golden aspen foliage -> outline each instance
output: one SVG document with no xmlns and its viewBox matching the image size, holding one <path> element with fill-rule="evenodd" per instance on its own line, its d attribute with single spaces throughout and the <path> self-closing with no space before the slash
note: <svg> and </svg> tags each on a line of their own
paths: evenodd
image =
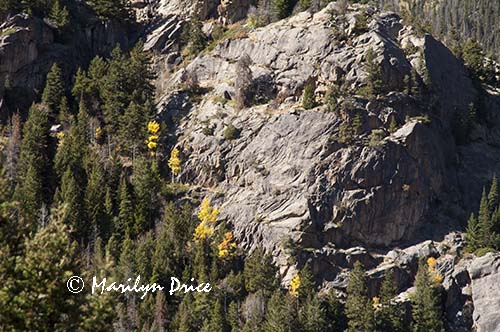
<svg viewBox="0 0 500 332">
<path fill-rule="evenodd" d="M 213 225 L 216 221 L 218 217 L 219 213 L 218 209 L 212 206 L 211 207 L 210 201 L 208 198 L 204 198 L 201 204 L 200 210 L 198 214 L 198 217 L 201 221 L 202 222 Z"/>
<path fill-rule="evenodd" d="M 171 152 L 170 158 L 168 162 L 168 165 L 173 175 L 176 176 L 181 173 L 181 161 L 179 157 L 179 150 L 176 148 L 174 148 Z"/>
<path fill-rule="evenodd" d="M 103 132 L 101 127 L 97 127 L 95 130 L 95 132 L 94 136 L 96 140 L 100 140 L 102 137 Z"/>
<path fill-rule="evenodd" d="M 223 259 L 232 257 L 235 253 L 235 250 L 237 246 L 235 242 L 234 241 L 234 237 L 232 232 L 227 232 L 224 234 L 224 238 L 222 241 L 218 246 L 218 254 L 219 258 Z"/>
<path fill-rule="evenodd" d="M 194 239 L 197 241 L 203 240 L 213 235 L 214 231 L 214 225 L 217 219 L 219 214 L 219 210 L 215 207 L 211 206 L 209 198 L 204 198 L 201 204 L 199 214 L 198 212 L 198 217 L 200 220 L 200 224 L 196 228 L 194 234 Z"/>
<path fill-rule="evenodd" d="M 437 270 L 437 260 L 433 257 L 429 257 L 427 260 L 428 269 L 430 274 L 432 278 L 435 283 L 440 283 L 443 281 L 443 277 Z"/>
<path fill-rule="evenodd" d="M 298 274 L 294 276 L 290 283 L 289 290 L 290 295 L 295 296 L 293 297 L 298 297 L 299 293 L 299 291 L 298 293 L 301 283 L 301 282 L 299 274 Z"/>
<path fill-rule="evenodd" d="M 154 156 L 157 148 L 159 136 L 160 126 L 160 124 L 155 121 L 149 121 L 147 125 L 148 134 L 149 134 L 148 138 L 146 141 L 147 146 L 150 152 L 151 156 Z"/>
</svg>

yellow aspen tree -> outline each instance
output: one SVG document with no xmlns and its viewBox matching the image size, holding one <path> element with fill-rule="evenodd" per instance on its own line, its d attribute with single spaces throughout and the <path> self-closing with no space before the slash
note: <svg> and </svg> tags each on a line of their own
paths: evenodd
<svg viewBox="0 0 500 332">
<path fill-rule="evenodd" d="M 196 228 L 194 234 L 194 239 L 198 241 L 203 240 L 210 237 L 214 232 L 214 226 L 219 214 L 219 210 L 215 207 L 211 206 L 209 198 L 204 198 L 201 204 L 199 214 L 198 212 L 198 217 L 200 220 L 200 224 Z"/>
<path fill-rule="evenodd" d="M 291 281 L 289 287 L 289 293 L 294 297 L 298 297 L 299 293 L 299 291 L 298 293 L 301 283 L 301 282 L 299 274 L 296 274 L 292 280 Z"/>
<path fill-rule="evenodd" d="M 230 257 L 234 256 L 236 247 L 237 247 L 236 243 L 234 241 L 234 237 L 232 232 L 227 232 L 224 234 L 224 238 L 222 241 L 218 246 L 218 257 L 222 259 L 230 258 Z"/>
<path fill-rule="evenodd" d="M 177 176 L 180 174 L 181 170 L 181 161 L 179 157 L 179 150 L 176 148 L 174 148 L 171 152 L 170 158 L 168 162 L 168 165 L 173 175 L 173 176 Z"/>
<path fill-rule="evenodd" d="M 155 121 L 149 121 L 147 125 L 147 129 L 149 134 L 148 138 L 146 141 L 147 146 L 150 152 L 150 155 L 153 156 L 155 155 L 158 143 L 160 127 L 160 124 Z"/>
</svg>

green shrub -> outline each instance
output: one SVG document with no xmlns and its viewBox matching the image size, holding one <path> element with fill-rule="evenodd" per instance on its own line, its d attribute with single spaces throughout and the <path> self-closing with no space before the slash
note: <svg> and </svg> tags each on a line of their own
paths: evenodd
<svg viewBox="0 0 500 332">
<path fill-rule="evenodd" d="M 315 107 L 316 105 L 315 96 L 314 94 L 315 90 L 315 86 L 313 82 L 308 82 L 310 83 L 307 83 L 304 89 L 302 99 L 302 107 L 305 109 L 311 109 Z"/>
<path fill-rule="evenodd" d="M 380 143 L 386 135 L 384 131 L 385 130 L 378 129 L 376 129 L 372 131 L 369 137 L 370 141 L 369 142 L 369 146 L 372 147 L 376 147 L 380 145 Z"/>
<path fill-rule="evenodd" d="M 489 247 L 483 247 L 485 248 L 480 248 L 475 251 L 474 254 L 475 255 L 478 257 L 481 257 L 485 255 L 490 252 L 495 253 L 498 251 L 494 249 Z"/>
<path fill-rule="evenodd" d="M 239 129 L 232 124 L 229 124 L 224 131 L 223 135 L 226 140 L 233 140 L 239 138 L 240 134 L 240 129 Z"/>
</svg>

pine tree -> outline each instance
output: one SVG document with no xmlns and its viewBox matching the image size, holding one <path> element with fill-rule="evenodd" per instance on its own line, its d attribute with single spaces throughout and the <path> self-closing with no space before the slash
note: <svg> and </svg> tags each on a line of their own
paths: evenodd
<svg viewBox="0 0 500 332">
<path fill-rule="evenodd" d="M 309 264 L 307 263 L 301 270 L 298 274 L 300 278 L 300 286 L 298 290 L 298 296 L 300 302 L 306 301 L 310 295 L 316 293 L 316 286 L 312 272 Z"/>
<path fill-rule="evenodd" d="M 125 152 L 127 152 L 129 156 L 134 156 L 144 150 L 143 148 L 144 144 L 143 143 L 146 136 L 145 125 L 143 124 L 147 123 L 148 113 L 144 108 L 145 107 L 139 105 L 134 102 L 131 102 L 124 112 L 123 116 L 120 117 L 120 123 L 119 132 L 120 142 L 123 144 Z"/>
<path fill-rule="evenodd" d="M 376 55 L 373 49 L 369 49 L 366 54 L 366 62 L 368 78 L 367 79 L 367 92 L 369 96 L 373 96 L 378 94 L 382 92 L 383 84 L 381 71 L 380 66 L 376 61 Z"/>
<path fill-rule="evenodd" d="M 402 309 L 398 304 L 393 302 L 393 300 L 397 295 L 397 287 L 393 275 L 392 270 L 388 270 L 382 283 L 380 293 L 380 308 L 377 313 L 376 327 L 376 331 L 387 332 L 385 331 L 402 332 L 406 331 L 404 324 L 404 315 Z"/>
<path fill-rule="evenodd" d="M 21 202 L 21 210 L 25 213 L 25 217 L 33 221 L 37 219 L 38 212 L 42 205 L 49 200 L 49 158 L 48 160 L 49 152 L 48 146 L 49 142 L 49 124 L 47 114 L 41 107 L 33 105 L 30 109 L 28 118 L 23 127 L 23 136 L 18 168 L 19 172 L 19 181 L 16 190 L 15 199 Z"/>
<path fill-rule="evenodd" d="M 262 248 L 257 248 L 245 261 L 244 271 L 245 287 L 248 292 L 256 292 L 261 289 L 265 294 L 270 295 L 278 286 L 276 277 L 277 273 L 277 269 L 272 262 L 272 256 L 265 254 Z"/>
<path fill-rule="evenodd" d="M 300 310 L 299 315 L 299 321 L 301 328 L 301 332 L 322 332 L 327 329 L 326 314 L 325 309 L 321 305 L 317 297 L 314 292 L 308 295 L 307 299 Z"/>
<path fill-rule="evenodd" d="M 491 242 L 492 236 L 492 225 L 491 221 L 490 208 L 488 198 L 484 189 L 483 191 L 480 206 L 478 218 L 479 235 L 480 243 L 479 242 L 480 247 L 489 247 L 493 244 Z"/>
<path fill-rule="evenodd" d="M 126 235 L 130 236 L 134 234 L 134 230 L 133 226 L 134 224 L 133 211 L 133 207 L 127 183 L 125 178 L 122 178 L 119 188 L 119 206 L 118 225 L 115 225 L 114 229 L 115 233 L 120 234 L 119 238 L 123 239 L 123 236 Z"/>
<path fill-rule="evenodd" d="M 217 299 L 213 307 L 212 312 L 210 319 L 209 326 L 209 330 L 207 331 L 214 332 L 228 332 L 228 327 L 222 307 L 221 303 L 219 299 Z"/>
<path fill-rule="evenodd" d="M 49 15 L 49 19 L 54 23 L 57 29 L 62 29 L 65 27 L 69 24 L 69 13 L 66 7 L 61 8 L 60 2 L 59 0 L 55 0 L 51 11 Z"/>
<path fill-rule="evenodd" d="M 80 306 L 83 301 L 83 294 L 73 294 L 69 297 L 67 287 L 62 287 L 70 276 L 78 275 L 80 268 L 78 264 L 76 243 L 71 241 L 68 228 L 62 221 L 62 216 L 67 212 L 59 210 L 53 213 L 49 223 L 32 237 L 27 239 L 25 244 L 26 248 L 25 253 L 16 266 L 16 270 L 21 291 L 16 296 L 12 302 L 19 306 L 19 312 L 24 312 L 22 322 L 16 330 L 23 331 L 48 331 L 77 330 L 77 325 L 81 317 Z"/>
<path fill-rule="evenodd" d="M 64 205 L 65 209 L 64 208 L 65 213 L 62 220 L 67 225 L 72 228 L 72 230 L 76 236 L 84 238 L 87 231 L 87 228 L 85 224 L 84 209 L 81 198 L 82 193 L 78 186 L 71 168 L 68 167 L 62 178 L 60 195 L 61 199 L 60 204 Z"/>
<path fill-rule="evenodd" d="M 488 203 L 490 211 L 490 214 L 493 214 L 495 212 L 499 205 L 498 181 L 496 175 L 494 175 L 492 181 L 492 182 L 488 196 Z"/>
<path fill-rule="evenodd" d="M 432 279 L 427 265 L 421 260 L 415 282 L 415 293 L 412 299 L 412 315 L 413 319 L 412 330 L 415 332 L 444 332 L 443 315 L 441 305 L 439 289 Z"/>
<path fill-rule="evenodd" d="M 265 323 L 264 321 L 263 330 L 265 332 L 286 332 L 295 331 L 294 316 L 292 312 L 292 305 L 288 299 L 282 294 L 280 290 L 276 290 L 271 297 L 268 304 L 267 309 L 268 307 Z"/>
<path fill-rule="evenodd" d="M 202 29 L 202 22 L 194 16 L 189 24 L 188 31 L 188 40 L 187 51 L 190 56 L 197 56 L 200 52 L 204 50 L 207 42 L 207 38 Z"/>
<path fill-rule="evenodd" d="M 332 288 L 329 293 L 324 304 L 326 308 L 326 320 L 328 324 L 327 331 L 343 331 L 347 330 L 347 317 L 346 317 L 343 303 L 340 301 L 336 293 L 335 289 Z"/>
<path fill-rule="evenodd" d="M 291 14 L 293 8 L 294 2 L 295 1 L 289 0 L 272 0 L 271 5 L 272 15 L 275 20 L 279 20 L 283 19 L 287 17 Z"/>
<path fill-rule="evenodd" d="M 90 3 L 92 7 L 96 13 L 101 19 L 106 20 L 116 20 L 120 22 L 126 22 L 133 21 L 134 16 L 130 0 L 95 0 Z"/>
<path fill-rule="evenodd" d="M 51 69 L 47 75 L 46 84 L 42 96 L 42 103 L 47 106 L 51 116 L 56 116 L 59 112 L 61 103 L 64 96 L 65 91 L 65 87 L 64 83 L 62 79 L 62 73 L 60 67 L 55 62 L 51 68 Z"/>
<path fill-rule="evenodd" d="M 480 232 L 478 221 L 472 212 L 468 220 L 465 237 L 466 239 L 467 247 L 470 252 L 474 252 L 481 247 L 481 243 Z"/>
<path fill-rule="evenodd" d="M 106 189 L 105 176 L 104 171 L 98 156 L 91 156 L 91 164 L 87 174 L 88 182 L 86 187 L 84 201 L 85 199 L 86 216 L 87 214 L 89 223 L 86 227 L 90 228 L 94 235 L 106 239 L 110 236 L 111 226 L 108 219 L 106 218 L 105 205 L 104 207 Z"/>
<path fill-rule="evenodd" d="M 139 234 L 144 231 L 150 229 L 153 225 L 155 217 L 155 213 L 158 209 L 157 204 L 157 194 L 160 190 L 160 179 L 159 174 L 154 162 L 149 164 L 144 158 L 139 158 L 134 162 L 133 169 L 133 173 L 132 182 L 134 190 L 135 203 L 135 234 Z"/>
<path fill-rule="evenodd" d="M 372 332 L 374 327 L 373 317 L 374 319 L 373 309 L 371 301 L 368 297 L 368 293 L 365 276 L 365 272 L 360 262 L 356 262 L 353 269 L 350 274 L 347 289 L 346 313 L 348 320 L 348 332 Z"/>
<path fill-rule="evenodd" d="M 316 104 L 314 93 L 315 91 L 315 84 L 312 82 L 308 82 L 305 86 L 303 93 L 302 100 L 302 107 L 307 110 L 314 108 Z"/>
</svg>

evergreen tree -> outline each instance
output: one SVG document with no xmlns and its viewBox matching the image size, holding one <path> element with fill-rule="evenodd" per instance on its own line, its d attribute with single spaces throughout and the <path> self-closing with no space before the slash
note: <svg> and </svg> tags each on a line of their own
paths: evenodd
<svg viewBox="0 0 500 332">
<path fill-rule="evenodd" d="M 69 23 L 69 13 L 66 7 L 61 8 L 60 2 L 59 0 L 55 0 L 52 9 L 50 13 L 49 18 L 55 25 L 57 29 L 62 29 L 68 25 Z"/>
<path fill-rule="evenodd" d="M 244 271 L 245 287 L 248 292 L 256 292 L 261 289 L 265 294 L 270 295 L 278 286 L 276 275 L 277 275 L 277 269 L 272 262 L 272 256 L 265 254 L 262 248 L 257 248 L 245 261 Z"/>
<path fill-rule="evenodd" d="M 347 328 L 347 317 L 346 317 L 343 303 L 337 297 L 335 289 L 331 289 L 328 295 L 324 304 L 326 308 L 326 311 L 327 331 L 345 331 Z"/>
<path fill-rule="evenodd" d="M 353 269 L 350 274 L 347 289 L 346 313 L 348 320 L 348 332 L 372 332 L 374 327 L 373 317 L 374 317 L 372 304 L 370 299 L 368 297 L 368 292 L 365 277 L 365 272 L 360 262 L 356 262 Z"/>
<path fill-rule="evenodd" d="M 71 330 L 75 331 L 80 320 L 80 306 L 83 299 L 81 294 L 73 294 L 69 297 L 67 287 L 62 287 L 70 276 L 79 275 L 79 267 L 77 257 L 77 245 L 70 240 L 68 227 L 62 223 L 62 216 L 67 212 L 60 210 L 54 212 L 48 225 L 26 241 L 26 253 L 16 266 L 21 291 L 13 301 L 23 313 L 22 322 L 16 330 L 23 331 L 64 331 Z"/>
<path fill-rule="evenodd" d="M 23 138 L 21 146 L 21 152 L 19 160 L 19 176 L 20 180 L 16 189 L 15 198 L 22 203 L 21 208 L 27 218 L 33 221 L 37 220 L 38 211 L 42 207 L 43 203 L 49 201 L 49 151 L 48 147 L 49 141 L 49 124 L 47 114 L 41 107 L 33 105 L 30 109 L 28 118 L 23 127 Z"/>
<path fill-rule="evenodd" d="M 499 205 L 498 181 L 496 175 L 494 175 L 492 181 L 492 182 L 488 196 L 488 203 L 490 211 L 490 214 L 493 214 L 495 212 Z"/>
<path fill-rule="evenodd" d="M 298 290 L 298 293 L 299 301 L 306 301 L 309 297 L 312 294 L 316 293 L 316 287 L 313 275 L 309 264 L 306 264 L 301 270 L 298 275 L 299 275 L 300 281 L 300 286 Z"/>
<path fill-rule="evenodd" d="M 470 252 L 474 252 L 481 247 L 482 240 L 480 237 L 480 231 L 478 221 L 474 214 L 471 214 L 469 219 L 468 220 L 465 237 L 466 239 L 467 247 Z"/>
<path fill-rule="evenodd" d="M 130 0 L 93 0 L 90 4 L 99 17 L 104 20 L 116 20 L 120 22 L 124 22 L 133 21 L 134 16 Z"/>
<path fill-rule="evenodd" d="M 129 237 L 134 234 L 133 229 L 134 222 L 133 213 L 133 207 L 131 198 L 129 192 L 127 183 L 125 178 L 122 178 L 119 188 L 119 206 L 118 225 L 115 225 L 114 229 L 115 233 L 119 234 L 119 238 L 123 239 L 123 237 L 126 233 Z"/>
<path fill-rule="evenodd" d="M 93 235 L 106 239 L 110 236 L 111 226 L 109 220 L 106 216 L 105 205 L 104 207 L 106 189 L 105 174 L 98 156 L 92 156 L 91 165 L 87 175 L 88 181 L 85 192 L 85 203 L 86 213 L 88 217 L 89 224 L 88 226 L 94 234 Z"/>
<path fill-rule="evenodd" d="M 150 229 L 153 225 L 155 217 L 155 211 L 157 211 L 157 194 L 160 190 L 159 186 L 160 182 L 159 174 L 154 162 L 149 164 L 144 158 L 139 158 L 134 163 L 132 182 L 134 188 L 135 206 L 135 234 L 139 234 L 143 231 Z"/>
<path fill-rule="evenodd" d="M 378 94 L 382 92 L 383 84 L 382 77 L 382 73 L 379 65 L 376 61 L 376 55 L 373 49 L 369 49 L 366 54 L 366 59 L 367 73 L 368 75 L 366 89 L 367 87 L 367 92 L 369 96 L 373 96 Z"/>
<path fill-rule="evenodd" d="M 415 332 L 444 332 L 443 315 L 441 305 L 439 289 L 432 279 L 427 265 L 421 260 L 415 282 L 415 293 L 412 299 L 412 315 L 413 319 L 412 330 Z"/>
<path fill-rule="evenodd" d="M 210 318 L 209 327 L 208 331 L 213 332 L 228 332 L 228 327 L 223 310 L 221 303 L 219 299 L 217 299 L 213 307 L 211 316 Z"/>
<path fill-rule="evenodd" d="M 272 0 L 271 4 L 272 16 L 273 16 L 275 20 L 279 20 L 283 19 L 287 17 L 292 13 L 293 7 L 295 3 L 293 0 Z"/>
<path fill-rule="evenodd" d="M 65 87 L 64 83 L 62 79 L 62 73 L 60 68 L 55 62 L 51 68 L 51 69 L 47 75 L 46 84 L 42 96 L 42 103 L 47 106 L 51 116 L 56 116 L 59 112 L 61 103 L 64 96 L 65 91 Z"/>
<path fill-rule="evenodd" d="M 327 326 L 325 309 L 321 305 L 317 297 L 314 292 L 308 295 L 307 299 L 300 310 L 299 317 L 299 321 L 301 328 L 301 332 L 322 332 L 326 330 Z"/>
<path fill-rule="evenodd" d="M 147 123 L 149 113 L 144 107 L 139 105 L 134 102 L 131 102 L 124 112 L 123 116 L 120 117 L 120 122 L 119 133 L 120 141 L 124 147 L 124 151 L 130 156 L 134 157 L 141 152 L 144 151 L 144 141 L 146 137 L 146 128 L 145 124 Z"/>
<path fill-rule="evenodd" d="M 263 332 L 286 332 L 295 331 L 296 326 L 294 320 L 294 315 L 292 312 L 292 305 L 288 299 L 284 296 L 280 290 L 276 290 L 272 295 L 269 301 L 267 308 L 267 312 L 266 319 L 263 326 Z"/>
<path fill-rule="evenodd" d="M 387 332 L 385 331 L 399 332 L 403 332 L 407 331 L 404 325 L 404 316 L 402 309 L 398 304 L 393 302 L 393 300 L 397 295 L 397 287 L 393 275 L 392 270 L 388 270 L 382 283 L 380 293 L 380 307 L 376 315 L 376 331 Z"/>
<path fill-rule="evenodd" d="M 314 108 L 316 104 L 314 92 L 315 92 L 315 84 L 312 82 L 308 82 L 305 86 L 303 93 L 302 100 L 302 107 L 307 110 L 310 109 Z"/>
<path fill-rule="evenodd" d="M 492 225 L 491 221 L 490 208 L 488 198 L 484 189 L 481 200 L 478 218 L 479 237 L 480 241 L 479 245 L 482 247 L 489 247 L 493 244 L 491 243 L 492 237 Z"/>
<path fill-rule="evenodd" d="M 65 213 L 63 216 L 63 222 L 70 227 L 76 236 L 84 238 L 87 230 L 85 223 L 84 213 L 84 209 L 81 198 L 82 193 L 78 186 L 71 168 L 68 167 L 62 178 L 60 193 L 61 200 L 59 203 L 65 207 Z"/>
<path fill-rule="evenodd" d="M 203 26 L 201 21 L 198 18 L 194 17 L 189 24 L 188 31 L 188 38 L 187 51 L 190 56 L 195 56 L 205 49 L 207 43 L 207 39 L 202 29 Z"/>
</svg>

